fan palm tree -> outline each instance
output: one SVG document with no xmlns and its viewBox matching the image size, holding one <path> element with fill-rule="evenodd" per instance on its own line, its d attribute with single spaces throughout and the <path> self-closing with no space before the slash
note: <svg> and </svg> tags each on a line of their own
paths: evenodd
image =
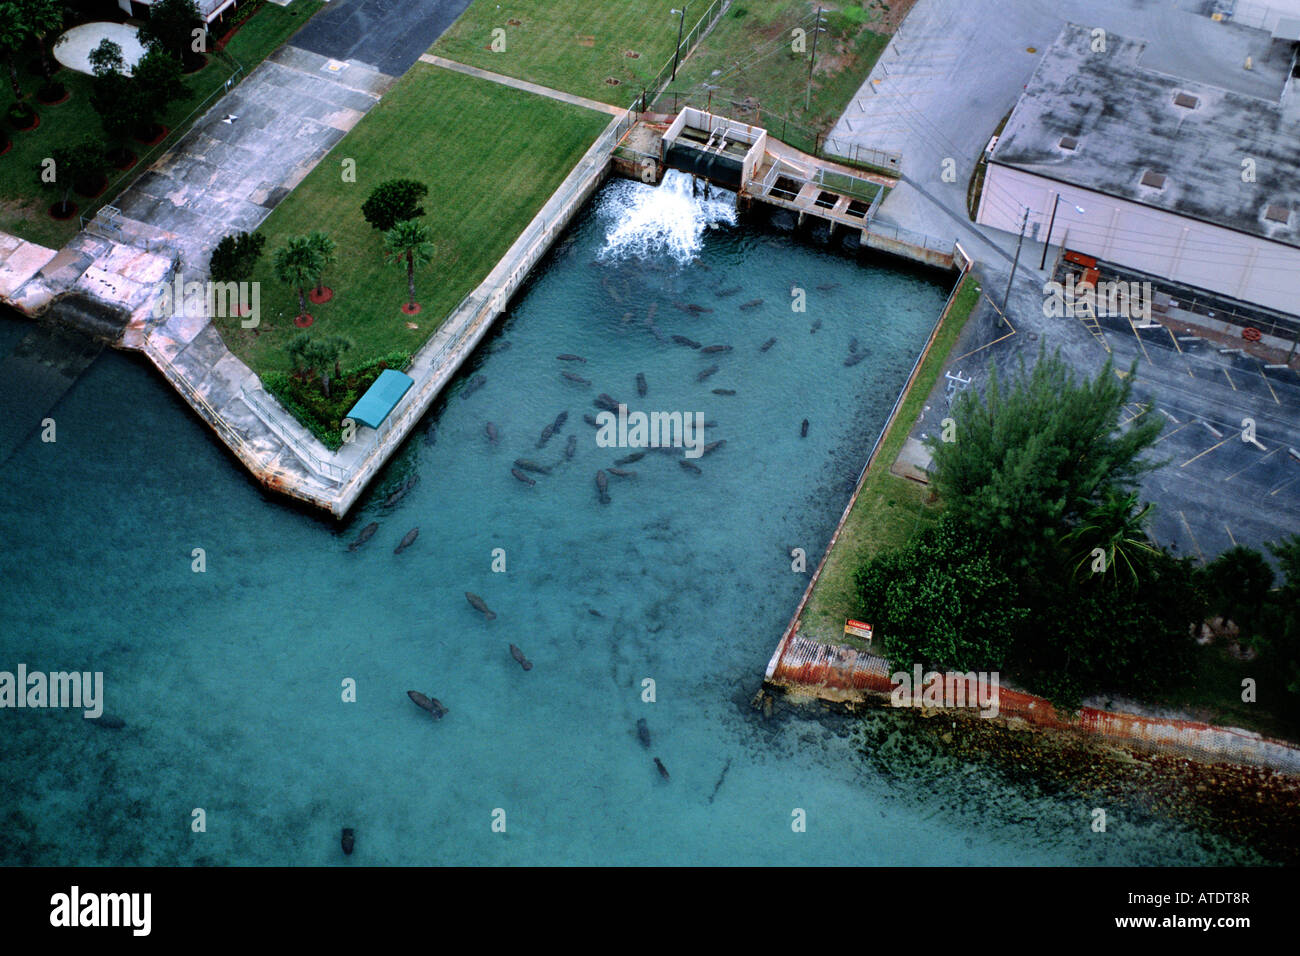
<svg viewBox="0 0 1300 956">
<path fill-rule="evenodd" d="M 273 266 L 277 279 L 295 289 L 299 301 L 300 317 L 307 315 L 305 289 L 324 270 L 319 251 L 306 236 L 290 236 L 284 246 L 276 250 L 273 259 Z"/>
<path fill-rule="evenodd" d="M 416 309 L 414 273 L 417 266 L 423 267 L 431 261 L 435 251 L 432 241 L 432 232 L 427 225 L 413 219 L 399 222 L 384 234 L 384 243 L 385 251 L 390 260 L 400 264 L 405 262 L 407 268 L 408 290 L 408 312 Z"/>
<path fill-rule="evenodd" d="M 336 242 L 325 233 L 317 229 L 307 234 L 306 238 L 315 250 L 320 260 L 320 271 L 316 276 L 314 294 L 318 300 L 324 295 L 323 280 L 323 273 L 337 263 Z"/>
<path fill-rule="evenodd" d="M 307 346 L 306 355 L 320 371 L 323 393 L 326 398 L 330 397 L 331 367 L 335 378 L 341 378 L 340 358 L 342 353 L 352 348 L 354 343 L 346 337 L 335 335 L 330 335 L 314 341 Z"/>
<path fill-rule="evenodd" d="M 1103 575 L 1113 572 L 1112 583 L 1117 587 L 1122 576 L 1136 586 L 1151 557 L 1161 553 L 1150 542 L 1146 528 L 1153 505 L 1149 502 L 1138 507 L 1138 493 L 1134 491 L 1125 494 L 1110 490 L 1101 501 L 1094 504 L 1086 511 L 1080 523 L 1062 539 L 1072 549 L 1075 575 L 1079 576 L 1091 562 L 1097 549 L 1102 550 L 1105 565 Z"/>
</svg>

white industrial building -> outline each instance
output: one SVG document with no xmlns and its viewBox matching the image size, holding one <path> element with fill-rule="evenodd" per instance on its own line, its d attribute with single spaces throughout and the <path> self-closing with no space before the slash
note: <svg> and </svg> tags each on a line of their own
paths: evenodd
<svg viewBox="0 0 1300 956">
<path fill-rule="evenodd" d="M 1028 209 L 1027 237 L 1051 242 L 1124 267 L 1288 313 L 1300 313 L 1300 82 L 1290 78 L 1276 103 L 1142 68 L 1144 42 L 1070 23 L 1042 58 L 990 155 L 976 221 L 1015 233 Z"/>
</svg>

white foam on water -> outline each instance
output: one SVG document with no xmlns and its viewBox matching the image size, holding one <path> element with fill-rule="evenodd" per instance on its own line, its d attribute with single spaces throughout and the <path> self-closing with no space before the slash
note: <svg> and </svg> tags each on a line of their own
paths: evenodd
<svg viewBox="0 0 1300 956">
<path fill-rule="evenodd" d="M 696 195 L 692 195 L 692 181 L 690 175 L 670 169 L 658 187 L 629 180 L 615 184 L 600 207 L 600 213 L 608 222 L 605 244 L 597 254 L 597 260 L 604 261 L 649 257 L 667 252 L 680 265 L 686 265 L 696 258 L 702 247 L 704 232 L 722 222 L 729 225 L 736 222 L 735 194 L 717 187 L 710 187 L 707 200 L 703 183 L 698 184 Z"/>
</svg>

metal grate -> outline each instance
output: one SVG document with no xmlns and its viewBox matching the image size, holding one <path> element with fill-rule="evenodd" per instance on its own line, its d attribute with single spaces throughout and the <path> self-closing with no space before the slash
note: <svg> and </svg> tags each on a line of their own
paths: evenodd
<svg viewBox="0 0 1300 956">
<path fill-rule="evenodd" d="M 1159 190 L 1163 190 L 1166 182 L 1166 175 L 1147 170 L 1143 175 L 1141 179 L 1141 185 Z"/>
<path fill-rule="evenodd" d="M 1271 221 L 1286 224 L 1289 222 L 1290 214 L 1290 208 L 1279 205 L 1269 205 L 1265 211 L 1265 218 Z"/>
<path fill-rule="evenodd" d="M 1195 109 L 1199 103 L 1199 98 L 1185 93 L 1178 93 L 1174 99 L 1174 105 L 1188 109 Z"/>
<path fill-rule="evenodd" d="M 1064 136 L 1060 139 L 1059 144 L 1062 149 L 1073 151 L 1078 148 L 1078 140 L 1072 136 Z"/>
</svg>

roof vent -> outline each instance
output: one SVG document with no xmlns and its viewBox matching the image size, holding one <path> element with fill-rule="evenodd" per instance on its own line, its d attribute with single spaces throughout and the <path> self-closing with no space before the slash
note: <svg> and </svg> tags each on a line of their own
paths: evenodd
<svg viewBox="0 0 1300 956">
<path fill-rule="evenodd" d="M 1199 103 L 1199 98 L 1185 93 L 1178 93 L 1174 99 L 1174 105 L 1188 109 L 1195 109 Z"/>
<path fill-rule="evenodd" d="M 1078 141 L 1075 137 L 1069 136 L 1062 136 L 1059 142 L 1059 146 L 1063 149 L 1073 151 L 1078 147 Z"/>
<path fill-rule="evenodd" d="M 1166 181 L 1166 175 L 1147 170 L 1143 175 L 1140 182 L 1144 186 L 1160 190 L 1164 188 Z"/>
<path fill-rule="evenodd" d="M 1271 221 L 1286 224 L 1289 222 L 1290 214 L 1290 208 L 1279 205 L 1269 205 L 1265 211 L 1265 218 Z"/>
</svg>

